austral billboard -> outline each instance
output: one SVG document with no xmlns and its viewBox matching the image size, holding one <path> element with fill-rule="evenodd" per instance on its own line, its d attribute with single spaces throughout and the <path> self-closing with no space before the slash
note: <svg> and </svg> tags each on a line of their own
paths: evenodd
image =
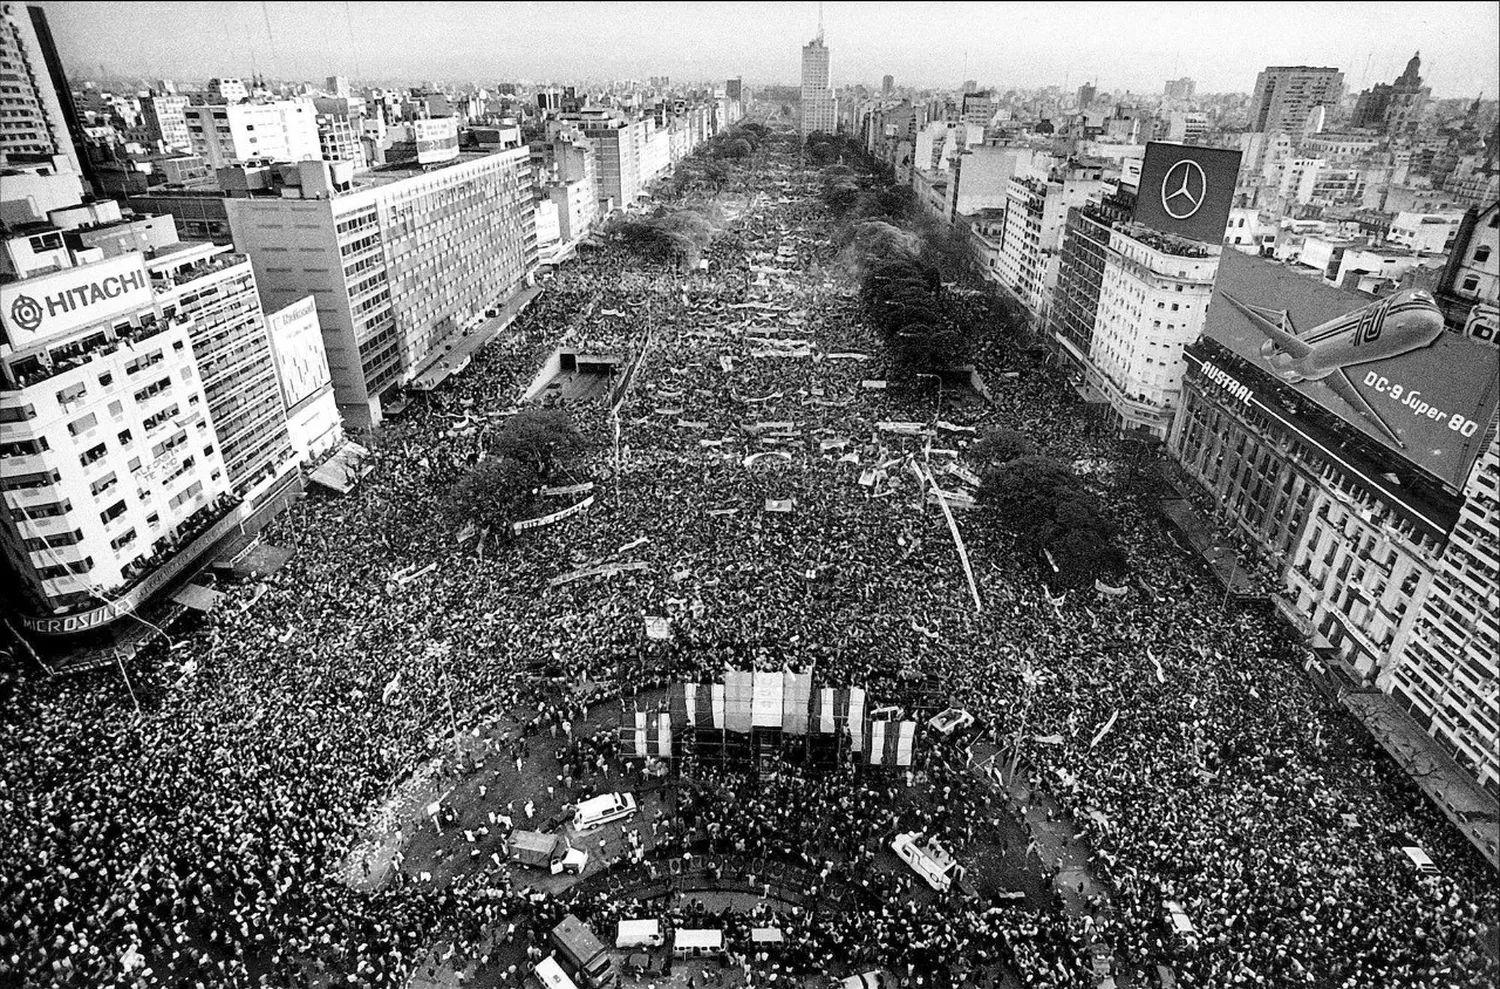
<svg viewBox="0 0 1500 989">
<path fill-rule="evenodd" d="M 1139 176 L 1136 204 L 1132 219 L 1152 229 L 1215 245 L 1223 244 L 1240 164 L 1240 151 L 1150 141 L 1147 145 Z"/>
<path fill-rule="evenodd" d="M 1235 251 L 1223 252 L 1204 335 L 1220 343 L 1269 376 L 1289 386 L 1451 487 L 1461 489 L 1482 447 L 1500 395 L 1500 369 L 1493 349 L 1480 340 L 1444 329 L 1442 314 L 1426 292 L 1402 291 L 1378 299 L 1326 285 L 1317 278 Z"/>
</svg>

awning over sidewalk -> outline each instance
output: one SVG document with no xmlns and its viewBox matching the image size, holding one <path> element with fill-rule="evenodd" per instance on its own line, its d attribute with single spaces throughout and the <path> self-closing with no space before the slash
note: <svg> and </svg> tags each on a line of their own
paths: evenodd
<svg viewBox="0 0 1500 989">
<path fill-rule="evenodd" d="M 344 444 L 338 452 L 318 466 L 311 474 L 309 479 L 313 482 L 341 494 L 346 494 L 374 468 L 363 465 L 370 452 L 359 444 L 351 441 Z"/>
<path fill-rule="evenodd" d="M 175 592 L 171 597 L 173 601 L 191 609 L 206 613 L 212 612 L 223 596 L 220 592 L 204 586 L 195 584 L 187 584 Z"/>
</svg>

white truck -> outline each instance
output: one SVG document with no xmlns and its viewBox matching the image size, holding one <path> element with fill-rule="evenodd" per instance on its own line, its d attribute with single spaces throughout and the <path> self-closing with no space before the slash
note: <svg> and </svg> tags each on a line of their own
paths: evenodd
<svg viewBox="0 0 1500 989">
<path fill-rule="evenodd" d="M 580 875 L 588 862 L 588 853 L 584 849 L 572 847 L 565 836 L 533 831 L 517 830 L 512 832 L 507 839 L 507 857 L 511 861 L 524 866 L 547 869 L 554 875 L 566 872 Z"/>
<path fill-rule="evenodd" d="M 918 844 L 921 832 L 906 832 L 897 835 L 891 842 L 891 847 L 896 854 L 933 889 L 940 892 L 947 890 L 962 879 L 964 869 L 935 838 L 928 839 L 924 844 Z"/>
</svg>

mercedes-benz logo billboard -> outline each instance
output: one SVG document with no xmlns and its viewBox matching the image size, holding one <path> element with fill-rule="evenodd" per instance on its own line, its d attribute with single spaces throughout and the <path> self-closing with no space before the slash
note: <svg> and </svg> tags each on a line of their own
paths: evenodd
<svg viewBox="0 0 1500 989">
<path fill-rule="evenodd" d="M 1190 159 L 1181 159 L 1169 168 L 1163 178 L 1160 195 L 1162 206 L 1171 218 L 1184 221 L 1193 216 L 1202 206 L 1206 196 L 1207 184 L 1203 169 L 1197 162 Z"/>
</svg>

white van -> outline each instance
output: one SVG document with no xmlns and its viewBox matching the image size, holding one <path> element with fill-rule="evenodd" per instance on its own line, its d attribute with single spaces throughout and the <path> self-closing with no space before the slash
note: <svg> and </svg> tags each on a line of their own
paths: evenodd
<svg viewBox="0 0 1500 989">
<path fill-rule="evenodd" d="M 655 919 L 641 919 L 637 920 L 619 920 L 616 947 L 622 949 L 646 947 L 651 948 L 658 947 L 663 944 L 660 922 Z"/>
<path fill-rule="evenodd" d="M 577 989 L 576 985 L 563 969 L 554 956 L 549 955 L 536 964 L 533 973 L 544 989 Z"/>
<path fill-rule="evenodd" d="M 582 801 L 578 806 L 574 816 L 573 827 L 577 832 L 586 832 L 617 820 L 627 819 L 636 813 L 636 802 L 632 793 L 610 793 Z"/>
</svg>

